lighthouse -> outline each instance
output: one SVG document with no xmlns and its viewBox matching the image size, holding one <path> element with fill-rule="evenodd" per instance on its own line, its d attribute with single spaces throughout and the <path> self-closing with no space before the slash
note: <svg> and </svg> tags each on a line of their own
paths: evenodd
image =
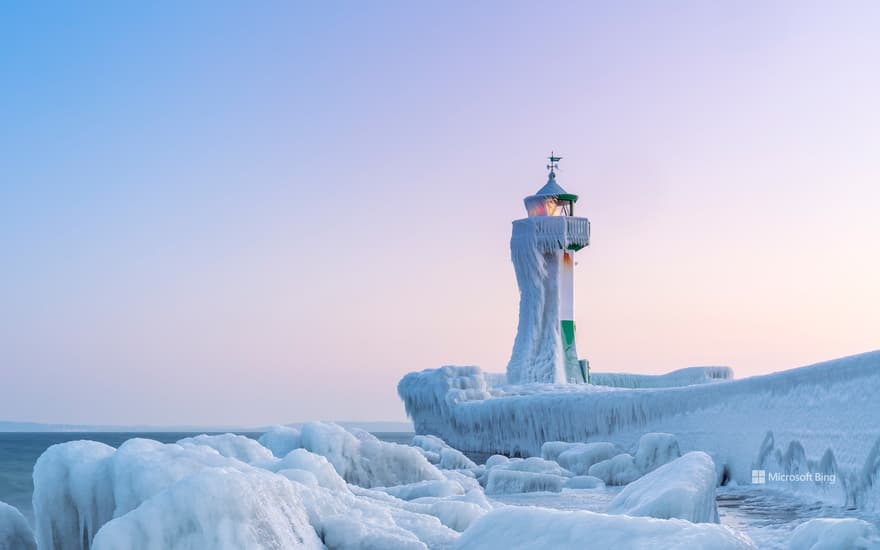
<svg viewBox="0 0 880 550">
<path fill-rule="evenodd" d="M 574 271 L 576 252 L 589 244 L 590 226 L 588 218 L 574 216 L 578 196 L 565 191 L 557 181 L 558 162 L 563 158 L 551 153 L 547 167 L 549 172 L 547 183 L 534 194 L 523 199 L 528 217 L 514 221 L 510 245 L 520 296 L 518 329 L 507 371 L 507 383 L 582 383 L 587 381 L 586 361 L 579 361 L 575 341 Z"/>
</svg>

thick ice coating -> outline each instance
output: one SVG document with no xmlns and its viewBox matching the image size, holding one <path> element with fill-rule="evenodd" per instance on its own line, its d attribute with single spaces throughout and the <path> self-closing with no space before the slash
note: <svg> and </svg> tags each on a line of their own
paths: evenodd
<svg viewBox="0 0 880 550">
<path fill-rule="evenodd" d="M 33 532 L 22 514 L 14 507 L 3 502 L 0 502 L 0 550 L 36 550 L 36 543 Z"/>
<path fill-rule="evenodd" d="M 290 451 L 301 447 L 300 442 L 300 430 L 292 427 L 284 426 L 273 426 L 259 438 L 258 442 L 269 450 L 277 457 L 281 458 L 287 455 Z"/>
<path fill-rule="evenodd" d="M 567 478 L 558 475 L 537 473 L 524 471 L 515 471 L 500 469 L 494 469 L 489 472 L 486 493 L 492 495 L 503 494 L 547 491 L 552 492 L 560 492 L 565 485 Z"/>
<path fill-rule="evenodd" d="M 507 369 L 507 379 L 513 383 L 541 382 L 546 383 L 565 383 L 565 360 L 560 326 L 559 307 L 559 265 L 563 250 L 559 245 L 543 247 L 539 241 L 539 224 L 544 221 L 528 218 L 514 222 L 510 245 L 512 259 L 520 292 L 519 325 L 511 357 Z"/>
<path fill-rule="evenodd" d="M 696 548 L 718 550 L 743 550 L 756 548 L 749 538 L 723 526 L 711 524 L 695 524 L 682 520 L 666 520 L 601 514 L 585 511 L 574 512 L 512 506 L 495 510 L 477 520 L 459 538 L 456 548 L 460 550 L 534 550 L 540 548 L 559 550 L 574 550 L 587 547 L 618 550 L 658 548 L 669 550 L 692 550 Z"/>
<path fill-rule="evenodd" d="M 417 450 L 413 447 L 375 440 L 361 440 L 340 426 L 334 424 L 319 422 L 312 422 L 301 426 L 300 445 L 310 452 L 325 456 L 346 482 L 365 487 L 390 486 L 405 484 L 426 480 L 441 480 L 445 477 Z"/>
<path fill-rule="evenodd" d="M 135 509 L 111 521 L 102 527 L 94 539 L 93 550 L 136 550 L 198 548 L 210 548 L 214 550 L 239 550 L 244 548 L 256 550 L 297 549 L 319 550 L 324 546 L 309 522 L 300 493 L 301 487 L 283 477 L 255 469 L 239 470 L 220 468 L 209 468 L 184 479 L 162 492 L 148 499 Z"/>
<path fill-rule="evenodd" d="M 704 366 L 700 367 L 689 367 L 660 375 L 652 375 L 621 373 L 592 373 L 590 382 L 598 385 L 625 388 L 668 388 L 710 383 L 726 380 L 731 380 L 735 377 L 733 371 L 730 367 L 722 366 Z"/>
<path fill-rule="evenodd" d="M 311 473 L 319 486 L 338 492 L 348 492 L 348 486 L 324 456 L 318 455 L 303 449 L 294 449 L 278 462 L 272 465 L 271 469 L 278 471 L 290 470 L 305 471 Z"/>
<path fill-rule="evenodd" d="M 634 481 L 640 477 L 642 473 L 636 466 L 633 457 L 627 453 L 623 453 L 597 463 L 591 466 L 588 471 L 588 475 L 599 478 L 607 485 L 625 485 Z"/>
<path fill-rule="evenodd" d="M 256 441 L 245 436 L 228 433 L 217 435 L 203 435 L 182 439 L 177 442 L 180 446 L 203 446 L 212 448 L 223 456 L 236 459 L 246 463 L 264 462 L 273 459 L 273 453 L 268 449 Z"/>
<path fill-rule="evenodd" d="M 262 440 L 288 452 L 281 458 L 257 443 L 229 435 L 192 437 L 170 445 L 144 439 L 131 439 L 118 448 L 82 440 L 53 446 L 38 459 L 34 474 L 35 538 L 41 550 L 136 550 L 253 549 L 408 550 L 581 548 L 586 540 L 597 548 L 754 548 L 746 536 L 716 524 L 715 489 L 719 470 L 706 452 L 690 452 L 679 458 L 677 438 L 668 433 L 647 433 L 628 448 L 604 442 L 579 443 L 551 442 L 542 451 L 580 472 L 585 468 L 604 477 L 575 474 L 555 461 L 537 457 L 513 458 L 494 454 L 481 467 L 460 459 L 457 451 L 437 437 L 416 437 L 415 447 L 383 443 L 367 432 L 354 433 L 334 424 L 310 423 L 297 430 L 277 429 Z M 816 549 L 873 542 L 877 534 L 870 525 L 856 521 L 806 523 L 792 537 L 792 547 Z M 801 445 L 791 444 L 781 453 L 768 433 L 755 462 L 797 469 L 803 467 L 837 471 L 833 459 L 808 460 Z M 517 502 L 547 503 L 570 496 L 582 503 L 610 497 L 604 481 L 621 484 L 635 479 L 615 496 L 605 513 L 569 512 L 501 504 Z M 29 532 L 19 513 L 0 504 L 0 542 Z M 874 486 L 880 450 L 872 452 L 860 473 L 846 482 Z M 443 468 L 443 453 L 454 457 Z M 535 491 L 559 494 L 514 495 Z"/>
<path fill-rule="evenodd" d="M 500 377 L 486 377 L 478 367 L 445 367 L 406 374 L 397 387 L 418 434 L 434 434 L 461 451 L 531 456 L 541 455 L 543 443 L 556 441 L 578 443 L 607 442 L 635 455 L 632 470 L 622 457 L 593 471 L 601 462 L 591 465 L 586 473 L 617 483 L 634 480 L 634 474 L 660 465 L 680 452 L 702 450 L 713 458 L 720 476 L 747 485 L 757 456 L 771 462 L 778 457 L 761 452 L 768 430 L 772 428 L 783 471 L 796 467 L 793 461 L 803 456 L 803 465 L 823 468 L 855 482 L 836 486 L 846 494 L 833 497 L 860 506 L 880 500 L 880 483 L 876 482 L 880 453 L 872 451 L 880 436 L 880 350 L 804 367 L 740 380 L 730 380 L 728 371 L 719 369 L 717 382 L 669 388 L 622 389 L 586 384 L 498 384 Z M 592 458 L 571 453 L 564 463 L 579 474 Z M 639 437 L 648 432 L 674 434 L 678 449 L 662 436 L 654 436 L 639 449 Z M 546 448 L 546 458 L 558 457 L 570 448 L 560 444 Z M 785 454 L 790 447 L 793 451 L 787 459 Z"/>
<path fill-rule="evenodd" d="M 477 465 L 460 451 L 451 447 L 441 439 L 435 436 L 429 435 L 418 435 L 413 438 L 412 446 L 422 450 L 424 455 L 431 463 L 436 465 L 442 469 L 477 469 Z"/>
<path fill-rule="evenodd" d="M 87 441 L 78 441 L 52 446 L 38 458 L 34 471 L 34 504 L 37 542 L 40 548 L 52 548 L 56 550 L 79 549 L 83 541 L 89 544 L 101 526 L 112 519 L 133 510 L 149 498 L 168 488 L 181 479 L 209 467 L 248 468 L 243 462 L 220 455 L 216 450 L 209 446 L 166 444 L 144 439 L 133 439 L 126 442 L 117 450 L 104 444 Z"/>
<path fill-rule="evenodd" d="M 687 454 L 660 467 L 628 485 L 613 499 L 608 508 L 608 513 L 635 516 L 647 516 L 664 519 L 675 518 L 683 519 L 696 523 L 714 522 L 718 524 L 719 518 L 716 503 L 716 484 L 715 465 L 707 453 L 696 451 Z"/>
<path fill-rule="evenodd" d="M 639 439 L 638 448 L 635 457 L 635 464 L 642 472 L 646 473 L 652 471 L 660 466 L 680 457 L 681 453 L 677 440 L 674 435 L 667 433 L 649 433 L 644 435 Z"/>
<path fill-rule="evenodd" d="M 112 482 L 112 470 L 108 462 L 117 450 L 105 444 L 88 441 L 76 441 L 50 447 L 38 459 L 34 468 L 34 484 L 33 503 L 35 515 L 35 535 L 39 548 L 58 550 L 77 550 L 90 543 L 100 527 L 112 518 L 115 510 L 115 500 Z"/>
<path fill-rule="evenodd" d="M 559 464 L 576 475 L 586 475 L 594 464 L 610 459 L 624 452 L 611 443 L 603 442 L 594 442 L 596 443 L 576 444 L 570 444 L 570 446 L 559 453 L 556 459 Z"/>
<path fill-rule="evenodd" d="M 803 523 L 794 530 L 789 546 L 789 550 L 827 550 L 850 549 L 873 550 L 880 549 L 880 537 L 876 528 L 866 521 L 854 518 L 816 518 Z"/>
<path fill-rule="evenodd" d="M 416 448 L 383 443 L 371 436 L 350 433 L 333 424 L 305 425 L 295 439 L 327 455 L 318 455 L 300 446 L 280 458 L 234 436 L 209 436 L 188 438 L 175 445 L 134 438 L 116 449 L 99 443 L 80 441 L 51 446 L 38 460 L 34 471 L 36 525 L 40 548 L 67 550 L 157 549 L 170 550 L 252 548 L 256 549 L 325 548 L 330 550 L 450 548 L 469 524 L 492 508 L 471 471 L 466 469 L 439 471 Z M 381 491 L 348 484 L 337 471 L 337 467 L 362 485 L 380 487 Z M 276 438 L 275 444 L 290 443 Z"/>
</svg>

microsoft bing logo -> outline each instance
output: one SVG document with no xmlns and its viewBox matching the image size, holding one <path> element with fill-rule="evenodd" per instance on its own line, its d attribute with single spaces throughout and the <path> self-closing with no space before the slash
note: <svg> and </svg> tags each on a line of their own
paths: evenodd
<svg viewBox="0 0 880 550">
<path fill-rule="evenodd" d="M 752 470 L 752 484 L 766 484 L 766 470 Z"/>
</svg>

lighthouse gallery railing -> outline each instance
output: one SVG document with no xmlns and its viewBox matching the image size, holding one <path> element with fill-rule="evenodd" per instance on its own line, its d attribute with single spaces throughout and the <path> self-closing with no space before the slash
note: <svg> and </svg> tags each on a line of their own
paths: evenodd
<svg viewBox="0 0 880 550">
<path fill-rule="evenodd" d="M 590 228 L 589 219 L 567 216 L 533 216 L 513 223 L 526 223 L 531 224 L 534 232 L 536 244 L 539 250 L 544 251 L 563 249 L 572 249 L 577 250 L 589 244 Z"/>
</svg>

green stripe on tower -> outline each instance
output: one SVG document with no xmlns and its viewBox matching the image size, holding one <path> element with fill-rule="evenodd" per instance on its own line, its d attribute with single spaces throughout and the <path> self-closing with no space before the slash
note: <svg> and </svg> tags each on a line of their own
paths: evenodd
<svg viewBox="0 0 880 550">
<path fill-rule="evenodd" d="M 561 320 L 561 326 L 563 342 L 564 349 L 568 349 L 574 345 L 575 324 L 573 320 Z"/>
<path fill-rule="evenodd" d="M 565 376 L 567 383 L 573 380 L 585 382 L 578 360 L 575 343 L 575 324 L 573 320 L 561 320 L 561 332 L 564 356 L 565 358 Z"/>
</svg>

